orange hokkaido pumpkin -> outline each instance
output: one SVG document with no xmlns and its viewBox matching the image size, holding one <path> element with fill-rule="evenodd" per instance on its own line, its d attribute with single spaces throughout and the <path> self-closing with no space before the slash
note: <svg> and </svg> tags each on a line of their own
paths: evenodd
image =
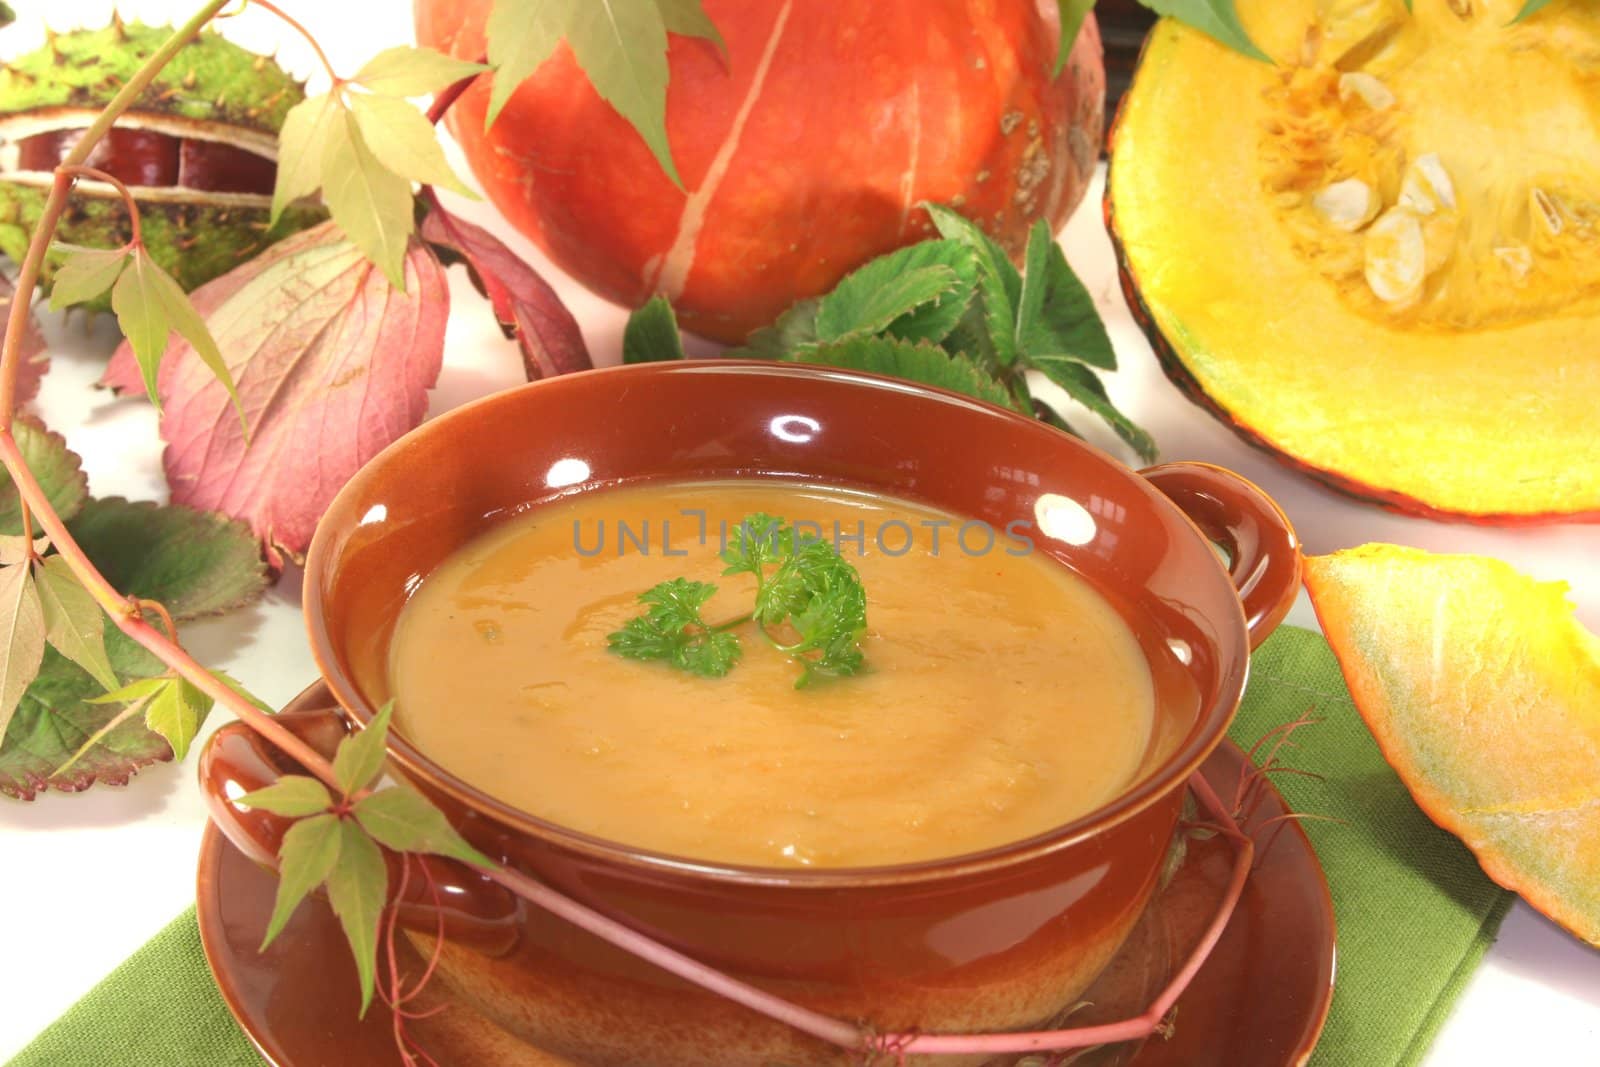
<svg viewBox="0 0 1600 1067">
<path fill-rule="evenodd" d="M 919 201 L 951 203 L 1018 254 L 1034 219 L 1061 226 L 1085 193 L 1101 143 L 1105 82 L 1099 33 L 1090 15 L 1059 78 L 1051 76 L 1058 36 L 1054 4 L 1037 0 L 702 0 L 727 44 L 727 60 L 706 40 L 672 36 L 666 130 L 685 188 L 674 187 L 633 128 L 593 90 L 565 44 L 516 91 L 490 131 L 484 131 L 489 85 L 477 84 L 450 110 L 449 125 L 479 180 L 500 211 L 566 271 L 605 297 L 634 306 L 658 291 L 671 297 L 687 329 L 732 342 L 771 320 L 794 300 L 826 291 L 860 262 L 932 232 Z M 490 0 L 415 0 L 418 41 L 471 61 L 483 57 Z"/>
</svg>

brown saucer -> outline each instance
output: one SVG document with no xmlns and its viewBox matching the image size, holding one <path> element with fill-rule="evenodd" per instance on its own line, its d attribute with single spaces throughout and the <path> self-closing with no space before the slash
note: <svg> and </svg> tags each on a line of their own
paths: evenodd
<svg viewBox="0 0 1600 1067">
<path fill-rule="evenodd" d="M 1293 1067 L 1306 1063 L 1329 1011 L 1334 965 L 1334 922 L 1328 890 L 1314 851 L 1297 824 L 1270 822 L 1286 810 L 1275 790 L 1268 788 L 1248 828 L 1259 842 L 1256 868 L 1222 940 L 1178 1005 L 1171 1038 L 1153 1038 L 1140 1049 L 1107 1050 L 1088 1062 L 1101 1067 Z M 357 980 L 336 919 L 322 898 L 308 898 L 268 951 L 257 953 L 276 890 L 276 877 L 247 860 L 212 826 L 205 833 L 198 866 L 198 917 L 205 954 L 228 1006 L 254 1045 L 277 1067 L 399 1066 L 389 1011 L 379 1002 L 359 1021 Z M 1190 841 L 1186 859 L 1099 982 L 1084 997 L 1093 1005 L 1073 1015 L 1070 1024 L 1114 1021 L 1142 1011 L 1209 919 L 1230 873 L 1232 854 L 1220 838 Z M 443 1067 L 509 1062 L 494 1026 L 435 990 L 446 1010 L 412 1029 Z M 1222 797 L 1231 797 L 1248 764 L 1241 750 L 1225 740 L 1202 769 Z M 328 707 L 332 700 L 319 683 L 293 703 L 294 708 Z M 518 1067 L 582 1067 L 555 1057 L 523 1055 L 519 1045 Z"/>
</svg>

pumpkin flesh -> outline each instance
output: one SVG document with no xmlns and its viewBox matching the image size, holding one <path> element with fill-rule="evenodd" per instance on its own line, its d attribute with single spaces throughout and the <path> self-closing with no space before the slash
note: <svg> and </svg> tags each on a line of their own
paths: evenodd
<svg viewBox="0 0 1600 1067">
<path fill-rule="evenodd" d="M 1248 438 L 1339 487 L 1406 511 L 1489 522 L 1600 516 L 1600 188 L 1600 7 L 1558 0 L 1521 24 L 1509 25 L 1522 0 L 1415 0 L 1414 15 L 1398 0 L 1239 0 L 1243 24 L 1278 64 L 1249 60 L 1168 18 L 1154 29 L 1116 128 L 1107 206 L 1128 290 L 1173 378 Z M 1360 183 L 1372 203 L 1338 203 L 1339 183 Z M 1426 181 L 1429 165 L 1444 173 L 1444 197 Z M 1385 228 L 1416 244 L 1382 244 Z"/>
</svg>

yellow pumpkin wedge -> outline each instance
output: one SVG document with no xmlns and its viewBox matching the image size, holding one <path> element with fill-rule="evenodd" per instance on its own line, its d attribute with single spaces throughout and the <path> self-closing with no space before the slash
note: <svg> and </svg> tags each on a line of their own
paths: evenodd
<svg viewBox="0 0 1600 1067">
<path fill-rule="evenodd" d="M 1590 944 L 1600 945 L 1600 641 L 1575 620 L 1564 583 L 1537 582 L 1498 560 L 1466 555 L 1439 555 L 1391 545 L 1373 544 L 1306 560 L 1305 580 L 1317 613 L 1359 710 L 1383 752 L 1424 812 L 1468 845 L 1487 874 Z"/>
<path fill-rule="evenodd" d="M 1600 517 L 1600 147 L 1600 3 L 1554 0 L 1518 22 L 1525 0 L 1415 0 L 1409 12 L 1403 0 L 1236 0 L 1244 27 L 1275 63 L 1252 60 L 1169 18 L 1154 27 L 1116 123 L 1106 208 L 1129 299 L 1174 381 L 1245 437 L 1338 488 L 1402 511 L 1492 523 Z"/>
</svg>

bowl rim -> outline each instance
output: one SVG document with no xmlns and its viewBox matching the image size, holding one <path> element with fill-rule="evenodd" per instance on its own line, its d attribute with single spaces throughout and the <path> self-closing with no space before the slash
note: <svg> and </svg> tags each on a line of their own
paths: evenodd
<svg viewBox="0 0 1600 1067">
<path fill-rule="evenodd" d="M 1229 588 L 1232 607 L 1227 619 L 1208 618 L 1229 641 L 1216 641 L 1220 673 L 1216 698 L 1202 708 L 1188 737 L 1131 789 L 1063 824 L 1027 837 L 974 852 L 893 865 L 811 868 L 770 867 L 703 860 L 654 851 L 575 830 L 516 808 L 456 776 L 392 729 L 387 740 L 388 754 L 414 783 L 419 780 L 478 814 L 547 845 L 647 875 L 729 885 L 823 890 L 928 884 L 1007 869 L 1066 850 L 1100 836 L 1183 788 L 1226 734 L 1242 697 L 1249 667 L 1250 645 L 1242 601 L 1216 553 L 1207 551 L 1216 579 Z M 914 396 L 933 404 L 958 406 L 1012 423 L 1019 433 L 1077 450 L 1122 476 L 1208 546 L 1210 542 L 1187 515 L 1137 471 L 1092 444 L 1016 412 L 956 392 L 871 372 L 815 365 L 715 358 L 612 366 L 528 382 L 474 400 L 425 421 L 372 457 L 338 492 L 315 531 L 304 566 L 303 614 L 318 671 L 347 718 L 364 728 L 377 713 L 339 662 L 325 620 L 321 577 L 337 555 L 330 521 L 343 501 L 358 494 L 382 462 L 447 425 L 489 406 L 526 403 L 529 396 L 550 396 L 556 404 L 567 390 L 596 388 L 609 379 L 714 373 L 739 377 L 826 378 L 851 385 Z M 1166 849 L 1163 839 L 1151 848 Z"/>
</svg>

